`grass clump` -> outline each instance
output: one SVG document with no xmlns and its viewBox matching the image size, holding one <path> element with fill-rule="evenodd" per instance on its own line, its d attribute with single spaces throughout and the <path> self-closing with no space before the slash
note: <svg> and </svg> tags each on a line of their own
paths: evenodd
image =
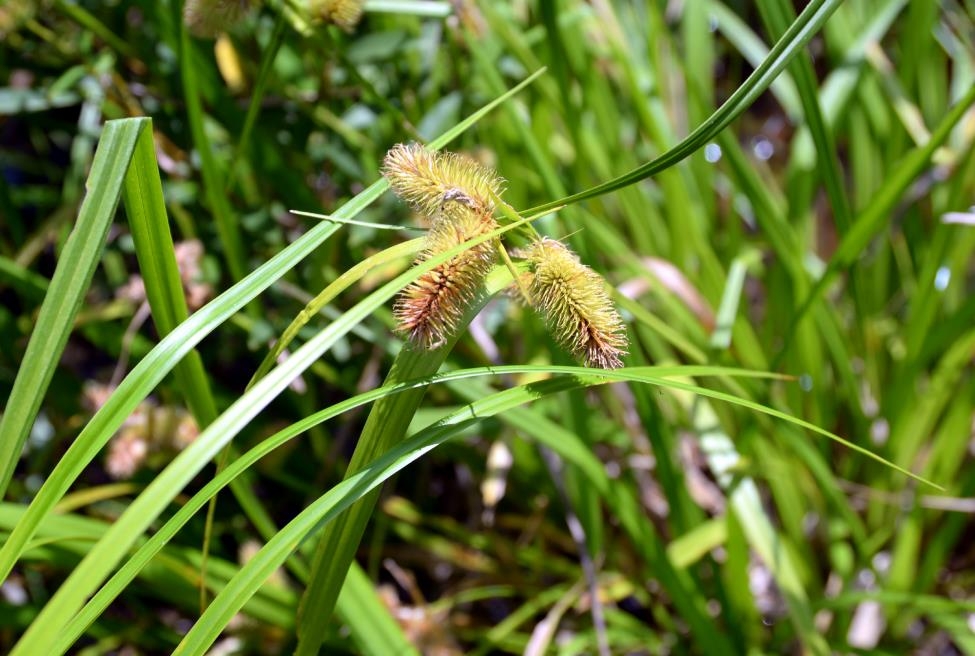
<svg viewBox="0 0 975 656">
<path fill-rule="evenodd" d="M 975 482 L 970 425 L 975 412 L 971 199 L 975 198 L 970 8 L 961 3 L 812 0 L 799 13 L 786 1 L 681 3 L 213 2 L 48 3 L 9 1 L 0 8 L 0 515 L 0 652 L 31 655 L 89 651 L 287 653 L 783 653 L 971 651 L 971 582 L 965 567 Z M 424 236 L 408 242 L 414 213 L 422 215 Z"/>
</svg>

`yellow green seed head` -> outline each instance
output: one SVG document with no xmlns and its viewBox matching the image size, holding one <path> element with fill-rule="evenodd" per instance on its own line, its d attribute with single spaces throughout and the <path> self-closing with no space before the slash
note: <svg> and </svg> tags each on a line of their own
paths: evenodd
<svg viewBox="0 0 975 656">
<path fill-rule="evenodd" d="M 183 10 L 183 21 L 189 32 L 195 36 L 203 38 L 211 38 L 230 29 L 242 20 L 256 3 L 252 0 L 187 0 Z"/>
<path fill-rule="evenodd" d="M 465 156 L 454 153 L 443 153 L 432 151 L 417 143 L 395 145 L 387 154 L 384 161 L 383 172 L 395 193 L 419 212 L 430 217 L 461 215 L 473 212 L 479 215 L 491 215 L 495 208 L 494 198 L 503 191 L 503 180 L 493 171 Z"/>
<path fill-rule="evenodd" d="M 584 359 L 588 366 L 609 369 L 622 367 L 621 356 L 626 353 L 627 339 L 623 322 L 606 291 L 604 279 L 589 267 L 581 263 L 577 255 L 560 242 L 543 237 L 526 250 L 533 269 L 529 285 L 532 304 L 545 318 L 555 340 L 564 348 L 575 356 Z"/>
<path fill-rule="evenodd" d="M 309 0 L 309 11 L 314 21 L 333 24 L 350 33 L 360 20 L 363 12 L 364 0 Z"/>
</svg>

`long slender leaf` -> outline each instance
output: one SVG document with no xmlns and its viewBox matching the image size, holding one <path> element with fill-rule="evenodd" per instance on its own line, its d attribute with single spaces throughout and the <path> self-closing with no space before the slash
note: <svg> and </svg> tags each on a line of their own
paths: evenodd
<svg viewBox="0 0 975 656">
<path fill-rule="evenodd" d="M 78 219 L 61 256 L 43 303 L 11 393 L 0 421 L 0 499 L 6 491 L 27 437 L 58 363 L 97 265 L 121 194 L 125 172 L 133 156 L 140 133 L 148 126 L 148 119 L 123 122 L 113 122 L 106 125 L 93 162 L 88 191 L 78 215 Z M 5 578 L 7 571 L 0 567 L 0 579 Z"/>
<path fill-rule="evenodd" d="M 141 133 L 130 166 L 126 169 L 123 199 L 154 321 L 160 333 L 165 336 L 189 316 L 176 260 L 156 161 L 150 122 Z M 185 390 L 185 398 L 199 425 L 205 426 L 217 417 L 216 405 L 198 353 L 194 349 L 176 366 L 175 372 L 180 389 Z"/>
</svg>

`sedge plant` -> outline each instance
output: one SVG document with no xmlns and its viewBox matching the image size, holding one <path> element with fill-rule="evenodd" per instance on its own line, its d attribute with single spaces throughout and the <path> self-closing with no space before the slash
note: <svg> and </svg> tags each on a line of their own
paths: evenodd
<svg viewBox="0 0 975 656">
<path fill-rule="evenodd" d="M 961 5 L 887 0 L 811 0 L 799 13 L 785 0 L 761 0 L 748 8 L 720 2 L 651 3 L 245 2 L 137 2 L 95 13 L 84 4 L 54 1 L 47 14 L 14 0 L 0 8 L 0 65 L 33 71 L 0 93 L 5 134 L 30 136 L 0 152 L 0 384 L 11 390 L 0 420 L 0 570 L 4 583 L 0 648 L 23 654 L 119 649 L 200 654 L 219 648 L 298 653 L 535 653 L 916 651 L 941 646 L 971 652 L 964 558 L 973 478 L 968 447 L 973 406 L 970 266 L 975 230 L 941 218 L 965 213 L 975 197 L 969 14 Z M 105 444 L 149 407 L 193 418 L 200 435 L 167 463 L 148 462 L 123 481 L 105 483 Z M 71 406 L 71 383 L 126 354 L 133 367 L 92 417 Z M 190 314 L 185 306 L 173 241 L 203 243 L 203 275 L 222 293 Z M 137 264 L 153 319 L 124 348 L 124 335 L 139 311 L 110 295 Z M 401 222 L 406 208 L 422 217 L 423 239 L 390 244 Z M 544 65 L 549 68 L 516 96 L 507 89 Z M 330 220 L 311 222 L 283 211 L 321 209 Z M 226 448 L 225 468 L 209 465 Z"/>
</svg>

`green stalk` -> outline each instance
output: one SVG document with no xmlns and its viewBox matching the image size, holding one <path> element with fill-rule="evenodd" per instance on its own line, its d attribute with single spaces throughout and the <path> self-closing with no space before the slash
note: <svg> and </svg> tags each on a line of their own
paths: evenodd
<svg viewBox="0 0 975 656">
<path fill-rule="evenodd" d="M 213 154 L 212 145 L 206 133 L 204 123 L 204 112 L 197 79 L 195 56 L 192 39 L 181 21 L 180 34 L 180 68 L 182 79 L 188 120 L 194 144 L 200 158 L 203 184 L 210 210 L 213 216 L 224 252 L 224 256 L 234 282 L 244 279 L 246 269 L 242 241 L 229 201 L 224 193 L 224 186 L 216 160 Z"/>
<path fill-rule="evenodd" d="M 319 541 L 312 564 L 311 576 L 299 609 L 297 654 L 317 654 L 325 634 L 327 619 L 331 617 L 342 586 L 378 497 L 377 491 L 369 494 L 326 528 Z M 425 387 L 408 390 L 394 397 L 381 399 L 372 408 L 347 469 L 346 478 L 361 471 L 363 467 L 388 451 L 402 439 L 425 393 Z M 429 376 L 437 371 L 458 339 L 459 329 L 443 346 L 429 351 L 406 344 L 396 359 L 383 385 L 393 385 L 408 380 Z M 507 276 L 497 273 L 485 285 L 485 290 L 468 310 L 460 326 L 466 326 L 492 294 L 498 292 L 511 282 L 511 274 L 502 267 Z M 530 218 L 508 225 L 476 239 L 471 244 L 486 241 L 485 237 L 516 229 L 530 222 Z M 427 269 L 433 263 L 459 249 L 455 248 L 425 263 Z"/>
</svg>

